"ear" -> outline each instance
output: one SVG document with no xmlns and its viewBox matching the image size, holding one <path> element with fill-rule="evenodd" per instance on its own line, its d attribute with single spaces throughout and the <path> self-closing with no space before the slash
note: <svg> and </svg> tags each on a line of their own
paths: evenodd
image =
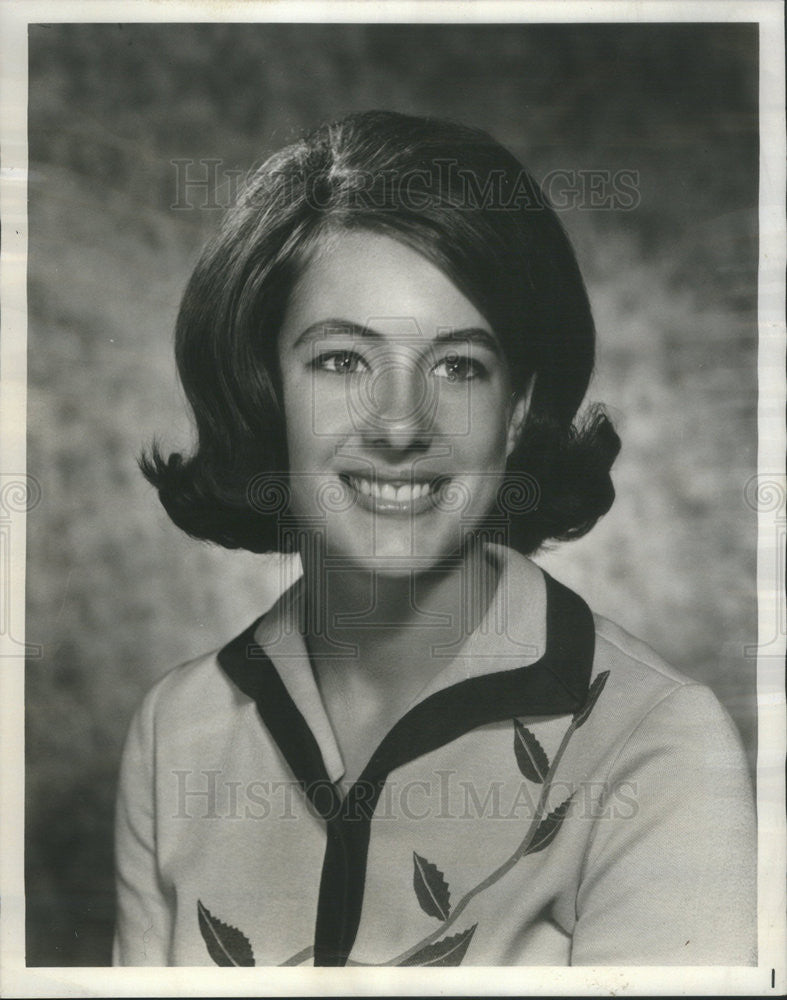
<svg viewBox="0 0 787 1000">
<path fill-rule="evenodd" d="M 508 424 L 508 430 L 506 450 L 506 458 L 510 457 L 520 438 L 530 407 L 536 377 L 534 373 L 530 379 L 525 392 L 512 394 L 512 406 Z"/>
</svg>

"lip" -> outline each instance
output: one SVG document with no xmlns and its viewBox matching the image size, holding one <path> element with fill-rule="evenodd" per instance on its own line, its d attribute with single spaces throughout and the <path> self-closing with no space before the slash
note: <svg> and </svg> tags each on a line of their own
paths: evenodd
<svg viewBox="0 0 787 1000">
<path fill-rule="evenodd" d="M 394 515 L 415 515 L 435 510 L 441 490 L 450 482 L 450 478 L 445 476 L 437 476 L 430 479 L 401 477 L 391 478 L 378 476 L 374 477 L 352 473 L 342 473 L 338 477 L 348 491 L 349 490 L 356 504 L 363 509 L 379 514 Z M 416 493 L 406 498 L 399 497 L 381 496 L 379 491 L 382 487 L 397 490 L 403 487 L 408 487 Z M 367 483 L 367 489 L 362 488 Z"/>
</svg>

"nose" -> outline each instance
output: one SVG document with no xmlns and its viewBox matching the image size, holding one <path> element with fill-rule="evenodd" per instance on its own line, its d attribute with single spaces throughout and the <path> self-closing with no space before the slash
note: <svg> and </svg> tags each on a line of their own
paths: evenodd
<svg viewBox="0 0 787 1000">
<path fill-rule="evenodd" d="M 391 355 L 368 383 L 363 416 L 362 436 L 367 445 L 399 452 L 422 451 L 428 447 L 433 431 L 436 406 L 434 380 L 429 379 L 424 360 L 400 355 Z"/>
</svg>

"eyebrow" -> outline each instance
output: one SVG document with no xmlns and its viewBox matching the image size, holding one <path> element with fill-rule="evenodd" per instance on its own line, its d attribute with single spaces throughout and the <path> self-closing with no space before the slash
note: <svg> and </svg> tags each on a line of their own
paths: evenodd
<svg viewBox="0 0 787 1000">
<path fill-rule="evenodd" d="M 298 336 L 292 347 L 296 347 L 309 340 L 333 336 L 350 336 L 380 340 L 386 339 L 381 333 L 371 327 L 336 318 L 330 318 L 313 323 Z M 501 348 L 497 338 L 487 330 L 477 327 L 441 330 L 431 343 L 458 342 L 473 342 L 499 355 Z"/>
</svg>

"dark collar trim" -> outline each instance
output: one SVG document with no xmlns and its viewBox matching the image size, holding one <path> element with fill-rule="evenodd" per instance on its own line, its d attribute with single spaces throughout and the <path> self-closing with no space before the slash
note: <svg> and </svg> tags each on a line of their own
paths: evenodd
<svg viewBox="0 0 787 1000">
<path fill-rule="evenodd" d="M 580 597 L 545 573 L 547 592 L 547 645 L 543 656 L 533 664 L 471 678 L 434 693 L 408 711 L 388 733 L 343 801 L 329 777 L 317 742 L 267 654 L 253 639 L 259 620 L 219 652 L 218 663 L 238 688 L 255 702 L 260 716 L 278 745 L 316 811 L 326 820 L 327 840 L 320 888 L 315 935 L 315 965 L 344 966 L 356 937 L 362 909 L 371 820 L 387 775 L 393 770 L 452 741 L 479 726 L 519 715 L 559 715 L 578 710 L 587 696 L 595 647 L 595 631 L 591 611 Z"/>
<path fill-rule="evenodd" d="M 470 678 L 438 691 L 416 705 L 398 721 L 376 750 L 359 780 L 370 781 L 483 725 L 520 715 L 558 715 L 575 711 L 584 703 L 589 684 L 595 644 L 595 631 L 592 616 L 585 602 L 570 590 L 545 574 L 547 585 L 547 643 L 544 655 L 533 664 Z"/>
<path fill-rule="evenodd" d="M 246 695 L 255 702 L 260 717 L 278 745 L 299 783 L 320 815 L 326 818 L 337 813 L 340 796 L 327 772 L 319 746 L 309 726 L 291 697 L 273 663 L 254 637 L 260 618 L 219 652 L 218 662 L 231 681 Z"/>
</svg>

